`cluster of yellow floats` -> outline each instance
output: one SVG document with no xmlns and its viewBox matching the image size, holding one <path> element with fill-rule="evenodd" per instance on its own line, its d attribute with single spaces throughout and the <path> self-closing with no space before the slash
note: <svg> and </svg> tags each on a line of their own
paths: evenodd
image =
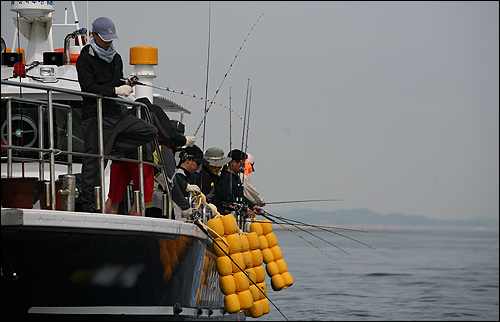
<svg viewBox="0 0 500 322">
<path fill-rule="evenodd" d="M 225 295 L 224 300 L 225 309 L 229 313 L 236 313 L 243 311 L 245 315 L 257 318 L 270 312 L 270 305 L 267 295 L 267 288 L 265 280 L 266 271 L 271 280 L 271 285 L 274 292 L 293 285 L 293 279 L 288 270 L 276 237 L 272 230 L 272 223 L 267 218 L 261 221 L 253 220 L 250 225 L 250 234 L 239 230 L 235 217 L 231 214 L 223 216 L 218 214 L 207 222 L 210 234 L 214 237 L 213 249 L 217 257 L 217 269 L 220 276 L 219 282 L 221 291 Z M 266 263 L 266 269 L 262 264 Z"/>
</svg>

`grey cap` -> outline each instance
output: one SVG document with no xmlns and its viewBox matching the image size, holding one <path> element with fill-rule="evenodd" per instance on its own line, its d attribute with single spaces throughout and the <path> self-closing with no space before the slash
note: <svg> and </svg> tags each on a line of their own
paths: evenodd
<svg viewBox="0 0 500 322">
<path fill-rule="evenodd" d="M 92 31 L 96 33 L 100 36 L 103 41 L 111 41 L 115 39 L 119 39 L 116 33 L 116 31 L 115 26 L 111 19 L 110 19 L 106 17 L 98 17 L 92 24 Z"/>
<path fill-rule="evenodd" d="M 212 166 L 218 167 L 223 166 L 231 161 L 231 158 L 227 157 L 224 156 L 224 151 L 221 149 L 216 147 L 212 147 L 212 148 L 207 149 L 204 155 L 204 157 L 209 163 Z"/>
</svg>

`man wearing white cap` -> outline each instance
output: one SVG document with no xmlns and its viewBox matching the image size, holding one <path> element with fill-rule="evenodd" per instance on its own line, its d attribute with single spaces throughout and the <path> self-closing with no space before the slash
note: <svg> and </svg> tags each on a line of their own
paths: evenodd
<svg viewBox="0 0 500 322">
<path fill-rule="evenodd" d="M 82 91 L 97 94 L 108 97 L 129 96 L 132 92 L 131 82 L 123 81 L 123 62 L 121 57 L 116 51 L 112 43 L 114 39 L 118 39 L 114 23 L 108 17 L 99 17 L 92 24 L 92 38 L 89 44 L 82 49 L 76 64 L 78 75 L 78 80 Z M 149 142 L 157 137 L 158 131 L 155 126 L 132 115 L 122 113 L 125 107 L 110 99 L 102 99 L 102 121 L 104 144 L 104 155 L 109 156 L 114 149 L 123 155 L 125 151 L 130 150 Z M 82 129 L 84 141 L 84 154 L 99 154 L 99 147 L 97 121 L 97 99 L 83 96 L 82 123 Z M 82 157 L 82 205 L 83 211 L 95 211 L 94 186 L 100 186 L 99 163 L 97 158 L 91 157 Z"/>
</svg>

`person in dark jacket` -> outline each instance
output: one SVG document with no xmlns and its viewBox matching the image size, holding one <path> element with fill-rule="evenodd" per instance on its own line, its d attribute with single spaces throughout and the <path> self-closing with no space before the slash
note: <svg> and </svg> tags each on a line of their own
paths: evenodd
<svg viewBox="0 0 500 322">
<path fill-rule="evenodd" d="M 219 176 L 221 168 L 229 162 L 232 158 L 225 157 L 224 152 L 222 149 L 215 147 L 211 147 L 205 151 L 204 157 L 210 164 L 203 165 L 199 174 L 196 178 L 196 184 L 200 187 L 201 191 L 205 196 L 207 203 L 213 204 L 218 212 L 223 215 L 222 195 L 220 187 L 220 176 Z"/>
<path fill-rule="evenodd" d="M 195 192 L 200 193 L 201 191 L 199 187 L 195 184 L 191 178 L 192 174 L 203 164 L 205 165 L 209 163 L 204 157 L 202 150 L 198 146 L 194 145 L 191 147 L 187 147 L 181 150 L 179 156 L 180 160 L 176 169 L 174 180 L 177 182 L 185 198 L 189 197 L 189 192 Z M 178 204 L 174 202 L 174 214 L 176 220 L 181 220 L 190 216 L 192 211 L 187 211 L 181 210 Z"/>
<path fill-rule="evenodd" d="M 134 162 L 112 160 L 110 172 L 110 185 L 108 199 L 106 202 L 106 213 L 118 214 L 119 204 L 123 199 L 124 193 L 132 180 L 136 191 L 140 191 L 139 180 L 139 164 Z M 144 193 L 146 206 L 152 202 L 155 183 L 155 168 L 147 164 L 143 164 Z M 159 120 L 155 113 L 150 113 L 150 122 L 158 129 L 158 139 L 166 140 L 170 140 L 169 136 Z M 143 161 L 154 163 L 155 142 L 151 141 L 143 145 Z M 131 149 L 125 154 L 125 158 L 138 160 L 137 149 Z M 141 214 L 137 212 L 135 203 L 133 203 L 128 215 L 140 216 Z M 126 111 L 127 114 L 136 115 L 136 106 Z M 146 120 L 146 112 L 141 112 L 141 118 Z M 190 205 L 186 202 L 186 210 Z"/>
<path fill-rule="evenodd" d="M 192 146 L 197 137 L 184 135 L 184 124 L 177 121 L 170 120 L 168 116 L 160 106 L 151 103 L 148 98 L 142 96 L 135 101 L 143 103 L 148 107 L 150 114 L 156 118 L 158 123 L 162 128 L 166 135 L 159 135 L 158 140 L 162 158 L 164 163 L 164 167 L 167 177 L 173 181 L 172 196 L 172 200 L 180 207 L 182 211 L 188 211 L 191 207 L 183 194 L 187 186 L 180 187 L 175 177 L 175 162 L 174 153 L 184 146 Z M 155 168 L 155 174 L 156 180 L 152 203 L 146 210 L 146 216 L 151 217 L 163 218 L 162 213 L 163 202 L 161 197 L 167 188 L 164 182 L 160 183 L 162 178 L 159 173 L 159 169 Z"/>
<path fill-rule="evenodd" d="M 109 97 L 129 96 L 132 92 L 131 82 L 123 81 L 123 63 L 121 57 L 116 51 L 112 43 L 114 39 L 118 39 L 114 24 L 108 17 L 99 17 L 92 24 L 92 38 L 89 44 L 82 49 L 76 64 L 79 84 L 82 91 Z M 120 104 L 111 100 L 102 99 L 102 121 L 104 144 L 104 155 L 109 156 L 113 150 L 123 153 L 128 150 L 133 149 L 152 140 L 157 136 L 158 132 L 155 126 L 132 115 L 124 114 Z M 82 129 L 84 141 L 84 154 L 99 154 L 97 111 L 97 99 L 83 96 Z M 95 211 L 94 186 L 100 186 L 99 163 L 98 159 L 93 157 L 82 157 L 82 211 Z"/>
<path fill-rule="evenodd" d="M 243 166 L 247 156 L 240 150 L 235 149 L 229 152 L 228 155 L 232 160 L 225 166 L 224 166 L 221 172 L 220 188 L 221 188 L 222 199 L 227 212 L 231 212 L 233 209 L 233 205 L 238 204 L 245 204 L 250 210 L 249 216 L 254 216 L 253 211 L 257 212 L 263 209 L 253 203 L 247 198 L 244 196 L 243 187 L 239 174 L 240 172 L 244 171 Z"/>
</svg>

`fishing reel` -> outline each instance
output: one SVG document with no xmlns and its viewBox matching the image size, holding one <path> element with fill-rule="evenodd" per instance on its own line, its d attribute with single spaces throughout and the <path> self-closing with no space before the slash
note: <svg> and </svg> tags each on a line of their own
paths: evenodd
<svg viewBox="0 0 500 322">
<path fill-rule="evenodd" d="M 191 215 L 188 219 L 190 220 L 188 221 L 196 222 L 202 217 L 202 213 L 199 210 L 195 209 L 194 209 Z"/>
<path fill-rule="evenodd" d="M 125 80 L 126 84 L 132 87 L 136 85 L 140 85 L 142 84 L 139 80 L 138 76 L 131 76 L 131 77 Z"/>
</svg>

